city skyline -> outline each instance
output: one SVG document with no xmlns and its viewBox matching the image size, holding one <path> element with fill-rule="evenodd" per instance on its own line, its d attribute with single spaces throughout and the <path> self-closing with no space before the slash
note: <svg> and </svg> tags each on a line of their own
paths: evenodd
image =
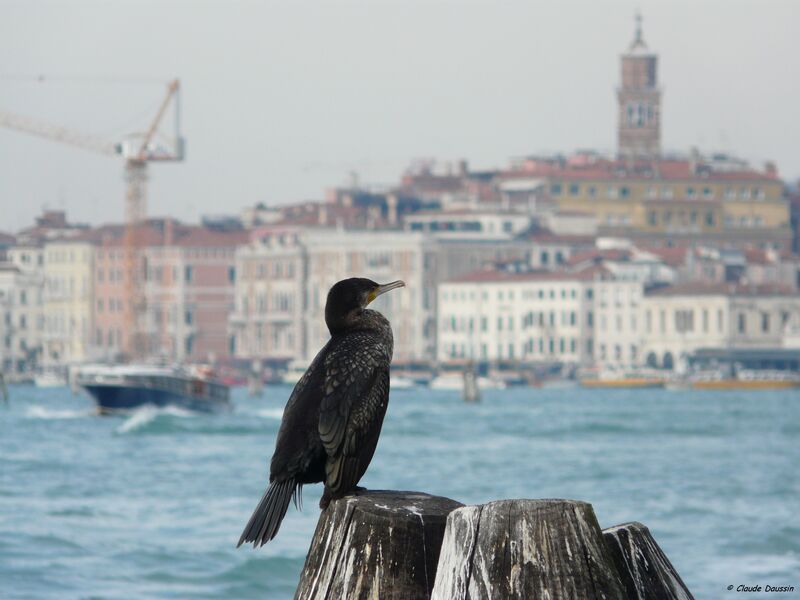
<svg viewBox="0 0 800 600">
<path fill-rule="evenodd" d="M 633 38 L 635 10 L 644 14 L 644 38 L 660 58 L 664 150 L 727 150 L 755 161 L 774 160 L 783 179 L 792 181 L 800 175 L 800 164 L 791 149 L 797 123 L 786 119 L 799 88 L 796 80 L 784 74 L 797 71 L 797 42 L 791 32 L 793 4 L 772 2 L 767 13 L 755 2 L 724 3 L 702 5 L 651 3 L 546 7 L 427 4 L 424 24 L 414 20 L 422 4 L 408 3 L 371 7 L 356 3 L 321 6 L 309 16 L 293 6 L 244 4 L 237 15 L 208 4 L 166 6 L 163 19 L 148 19 L 156 5 L 121 6 L 8 3 L 15 29 L 2 35 L 3 108 L 91 133 L 120 134 L 121 122 L 140 127 L 163 92 L 157 85 L 26 79 L 36 74 L 96 76 L 183 78 L 187 163 L 152 169 L 148 213 L 196 221 L 200 215 L 227 212 L 261 201 L 276 205 L 323 197 L 324 188 L 342 184 L 353 169 L 367 182 L 395 182 L 411 160 L 426 155 L 452 162 L 465 157 L 478 168 L 504 166 L 510 157 L 548 150 L 566 153 L 579 146 L 611 151 L 615 142 L 615 90 L 619 82 L 618 58 Z M 43 206 L 66 209 L 73 220 L 95 224 L 122 220 L 122 163 L 27 136 L 5 131 L 0 132 L 0 195 L 19 209 L 3 212 L 0 231 L 15 231 L 31 221 Z M 25 25 L 46 12 L 59 27 Z M 146 48 L 131 44 L 133 32 L 148 30 Z M 375 29 L 365 30 L 358 17 L 371 18 Z M 291 39 L 280 32 L 282 22 L 293 32 Z M 543 23 L 564 22 L 566 27 L 541 27 Z M 186 32 L 189 18 L 197 25 Z M 769 34 L 770 45 L 758 43 Z M 116 35 L 120 27 L 131 35 Z M 394 26 L 397 36 L 385 35 Z"/>
</svg>

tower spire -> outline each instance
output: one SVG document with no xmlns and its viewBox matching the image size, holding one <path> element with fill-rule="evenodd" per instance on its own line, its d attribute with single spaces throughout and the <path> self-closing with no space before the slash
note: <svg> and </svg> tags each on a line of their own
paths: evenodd
<svg viewBox="0 0 800 600">
<path fill-rule="evenodd" d="M 654 157 L 660 155 L 660 105 L 661 95 L 657 79 L 657 56 L 648 49 L 642 34 L 642 14 L 637 10 L 635 14 L 635 34 L 627 52 L 621 56 L 621 85 L 617 88 L 618 104 L 618 151 L 621 156 L 639 158 Z"/>
<path fill-rule="evenodd" d="M 635 23 L 635 32 L 634 39 L 630 45 L 630 50 L 633 51 L 639 48 L 644 49 L 648 48 L 644 41 L 642 31 L 642 24 L 643 18 L 641 13 L 638 9 L 634 15 Z"/>
</svg>

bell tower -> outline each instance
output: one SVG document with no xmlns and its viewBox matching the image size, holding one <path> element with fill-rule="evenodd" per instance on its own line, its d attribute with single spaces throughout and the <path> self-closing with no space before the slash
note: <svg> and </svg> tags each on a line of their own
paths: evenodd
<svg viewBox="0 0 800 600">
<path fill-rule="evenodd" d="M 617 90 L 618 104 L 618 153 L 621 158 L 654 158 L 660 155 L 661 107 L 661 91 L 658 86 L 657 73 L 657 55 L 648 50 L 642 36 L 642 17 L 637 13 L 635 36 L 627 51 L 621 57 L 621 83 Z"/>
</svg>

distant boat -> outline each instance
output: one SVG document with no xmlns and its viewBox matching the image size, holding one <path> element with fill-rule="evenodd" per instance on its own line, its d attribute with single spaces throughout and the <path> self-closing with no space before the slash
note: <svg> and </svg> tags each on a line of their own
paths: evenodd
<svg viewBox="0 0 800 600">
<path fill-rule="evenodd" d="M 308 363 L 301 361 L 293 361 L 289 363 L 287 370 L 280 378 L 281 383 L 292 385 L 295 385 L 302 377 L 305 373 L 308 367 Z"/>
<path fill-rule="evenodd" d="M 129 412 L 145 405 L 159 407 L 174 406 L 200 412 L 217 412 L 230 410 L 229 387 L 218 380 L 209 367 L 165 367 L 145 365 L 125 365 L 121 366 L 89 366 L 79 369 L 76 374 L 76 383 L 85 390 L 95 401 L 101 414 Z"/>
<path fill-rule="evenodd" d="M 62 387 L 67 385 L 67 380 L 65 376 L 55 371 L 44 371 L 34 376 L 34 382 L 37 387 L 43 388 Z"/>
<path fill-rule="evenodd" d="M 659 375 L 635 371 L 621 371 L 610 370 L 606 371 L 602 371 L 595 377 L 588 376 L 580 379 L 580 385 L 589 388 L 657 388 L 664 387 L 665 383 L 665 378 Z"/>
<path fill-rule="evenodd" d="M 740 369 L 734 376 L 727 376 L 721 371 L 712 371 L 696 373 L 689 376 L 685 381 L 692 389 L 713 390 L 735 390 L 739 389 L 748 390 L 790 389 L 800 387 L 800 374 L 791 372 L 775 370 L 750 370 Z"/>
</svg>

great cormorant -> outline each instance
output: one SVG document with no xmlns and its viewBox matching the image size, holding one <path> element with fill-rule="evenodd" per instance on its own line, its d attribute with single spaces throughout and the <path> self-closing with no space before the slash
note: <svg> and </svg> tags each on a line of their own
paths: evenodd
<svg viewBox="0 0 800 600">
<path fill-rule="evenodd" d="M 379 295 L 405 285 L 401 280 L 382 285 L 365 278 L 352 278 L 337 282 L 328 293 L 325 310 L 325 320 L 331 336 L 294 388 L 285 408 L 270 467 L 269 485 L 243 532 L 238 544 L 251 541 L 257 547 L 274 538 L 292 498 L 297 496 L 303 484 L 324 482 L 325 486 L 320 505 L 324 510 L 332 500 L 353 492 L 368 466 L 375 450 L 388 403 L 389 389 L 389 369 L 393 351 L 393 337 L 389 321 L 380 313 L 365 307 Z"/>
</svg>

